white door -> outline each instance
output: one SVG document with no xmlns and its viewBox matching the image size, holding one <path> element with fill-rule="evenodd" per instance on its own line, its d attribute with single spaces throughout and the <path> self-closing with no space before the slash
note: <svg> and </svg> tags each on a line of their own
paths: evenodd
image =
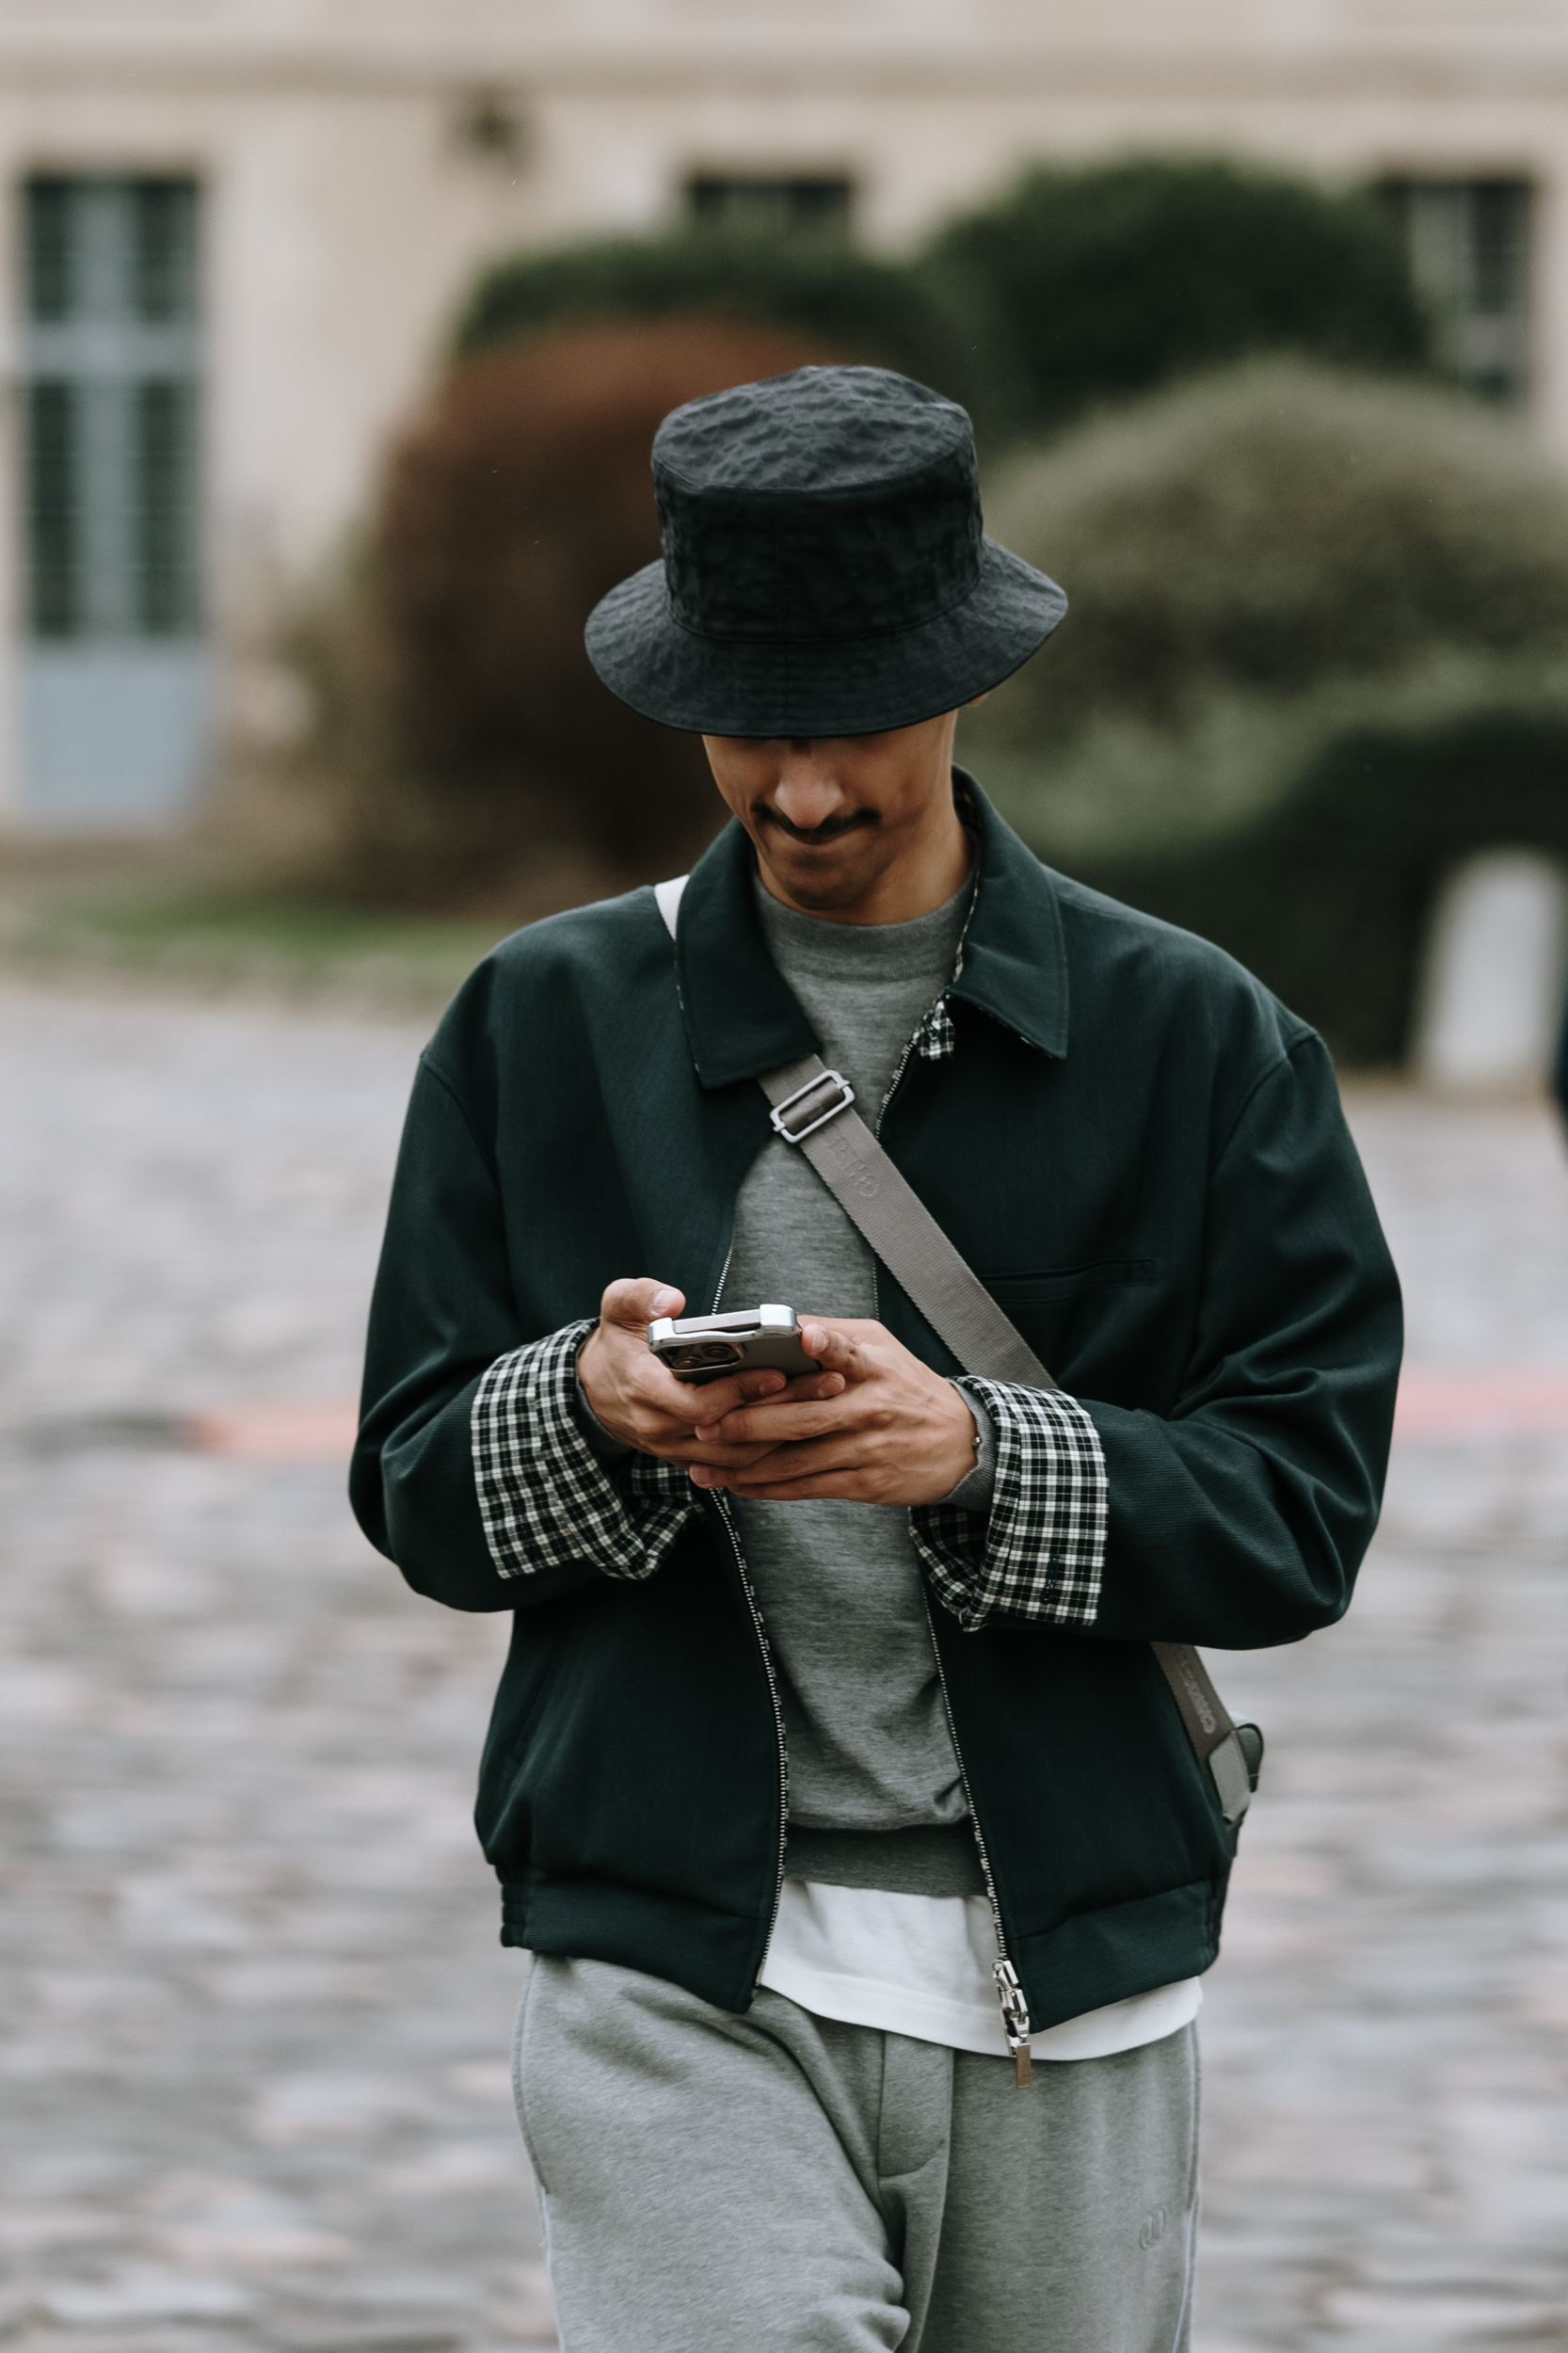
<svg viewBox="0 0 1568 2353">
<path fill-rule="evenodd" d="M 26 821 L 40 828 L 120 830 L 154 826 L 181 815 L 200 790 L 209 756 L 211 687 L 200 610 L 199 209 L 196 184 L 183 179 L 38 176 L 24 188 L 26 302 L 23 349 L 27 599 L 21 682 L 23 804 Z"/>
</svg>

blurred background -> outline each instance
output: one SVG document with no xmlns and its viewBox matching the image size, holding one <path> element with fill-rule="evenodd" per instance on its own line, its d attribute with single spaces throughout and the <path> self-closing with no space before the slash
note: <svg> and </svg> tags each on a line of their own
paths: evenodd
<svg viewBox="0 0 1568 2353">
<path fill-rule="evenodd" d="M 1568 2345 L 1568 1834 L 1563 1549 L 1568 1534 L 1568 1176 L 1547 1088 L 1568 955 L 1568 0 L 0 0 L 0 1496 L 4 1947 L 0 1949 L 0 2340 L 74 2353 L 480 2353 L 554 2341 L 504 2061 L 519 1960 L 494 1948 L 491 1891 L 465 1817 L 502 1627 L 433 1612 L 362 1546 L 340 1501 L 359 1344 L 402 1103 L 431 1017 L 476 957 L 516 923 L 681 869 L 714 828 L 700 746 L 631 715 L 590 673 L 581 626 L 599 595 L 658 551 L 648 445 L 679 401 L 813 360 L 887 363 L 963 400 L 976 422 L 990 529 L 1067 584 L 1073 612 L 1048 651 L 963 721 L 960 756 L 1049 862 L 1227 946 L 1326 1034 L 1407 1289 L 1412 1334 L 1388 1513 L 1351 1620 L 1301 1650 L 1215 1663 L 1272 1739 L 1208 2008 L 1208 2214 L 1197 2353 Z"/>
<path fill-rule="evenodd" d="M 965 401 L 977 421 L 993 528 L 1069 584 L 1071 629 L 966 728 L 965 751 L 1008 814 L 1048 858 L 1233 946 L 1360 1065 L 1480 1053 L 1443 993 L 1476 928 L 1512 940 L 1512 1061 L 1539 1066 L 1558 992 L 1566 829 L 1556 784 L 1568 725 L 1568 200 L 1560 188 L 1568 16 L 1553 0 L 1217 0 L 1173 14 L 1117 0 L 1091 25 L 1042 5 L 884 0 L 782 10 L 705 0 L 360 6 L 349 0 L 8 0 L 0 12 L 0 158 L 9 186 L 0 317 L 15 413 L 0 469 L 10 604 L 0 636 L 0 809 L 12 852 L 12 932 L 125 959 L 330 961 L 394 948 L 460 965 L 480 933 L 684 863 L 712 824 L 700 751 L 614 705 L 586 667 L 580 623 L 603 589 L 657 549 L 647 443 L 669 406 L 718 386 L 823 358 L 890 363 Z"/>
</svg>

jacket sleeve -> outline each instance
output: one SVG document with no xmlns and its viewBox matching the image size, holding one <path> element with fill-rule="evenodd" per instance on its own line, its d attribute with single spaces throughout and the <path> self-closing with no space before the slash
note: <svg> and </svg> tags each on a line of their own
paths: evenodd
<svg viewBox="0 0 1568 2353">
<path fill-rule="evenodd" d="M 1295 1641 L 1342 1615 L 1379 1513 L 1402 1339 L 1399 1285 L 1339 1104 L 1334 1071 L 1320 1042 L 1309 1032 L 1253 1087 L 1210 1171 L 1193 1343 L 1179 1397 L 1166 1415 L 1082 1400 L 1099 1434 L 1107 1473 L 1109 1529 L 1102 1587 L 1091 1632 L 1118 1639 L 1178 1640 L 1244 1649 Z"/>
<path fill-rule="evenodd" d="M 649 1575 L 699 1500 L 677 1473 L 639 1457 L 614 1470 L 600 1462 L 582 1425 L 575 1384 L 575 1358 L 589 1321 L 536 1337 L 521 1330 L 510 1278 L 500 1185 L 458 1097 L 426 1057 L 420 1066 L 408 1115 L 371 1311 L 360 1428 L 350 1476 L 350 1502 L 368 1539 L 396 1562 L 413 1589 L 461 1609 L 511 1609 L 552 1599 L 600 1577 Z"/>
</svg>

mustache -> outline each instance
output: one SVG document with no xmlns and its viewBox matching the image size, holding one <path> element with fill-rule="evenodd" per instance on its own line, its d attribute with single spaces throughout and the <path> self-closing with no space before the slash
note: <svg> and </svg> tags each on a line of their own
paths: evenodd
<svg viewBox="0 0 1568 2353">
<path fill-rule="evenodd" d="M 831 817 L 816 827 L 808 829 L 797 826 L 780 812 L 763 801 L 755 805 L 754 813 L 759 821 L 772 825 L 791 840 L 806 845 L 824 845 L 854 830 L 880 823 L 879 812 L 866 807 L 845 815 Z"/>
</svg>

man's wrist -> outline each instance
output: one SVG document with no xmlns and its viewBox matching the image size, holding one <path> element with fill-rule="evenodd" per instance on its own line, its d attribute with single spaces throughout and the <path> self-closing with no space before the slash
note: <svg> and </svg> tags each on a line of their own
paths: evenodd
<svg viewBox="0 0 1568 2353">
<path fill-rule="evenodd" d="M 997 1446 L 995 1426 L 985 1403 L 956 1379 L 951 1384 L 968 1410 L 972 1423 L 972 1455 L 969 1465 L 952 1487 L 939 1500 L 945 1505 L 979 1513 L 990 1510 L 995 1479 Z"/>
<path fill-rule="evenodd" d="M 622 1460 L 636 1450 L 606 1425 L 595 1411 L 583 1377 L 582 1363 L 583 1357 L 595 1334 L 590 1331 L 578 1353 L 575 1369 L 573 1408 L 578 1426 L 597 1459 L 607 1467 Z"/>
</svg>

